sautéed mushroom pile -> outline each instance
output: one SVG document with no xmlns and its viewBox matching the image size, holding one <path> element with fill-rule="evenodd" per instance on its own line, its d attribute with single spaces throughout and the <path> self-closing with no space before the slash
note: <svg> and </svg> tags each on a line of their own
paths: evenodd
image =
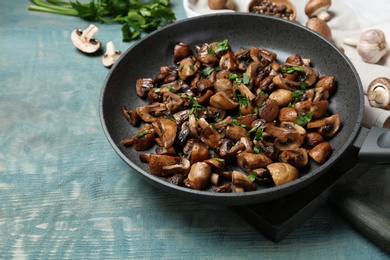
<svg viewBox="0 0 390 260">
<path fill-rule="evenodd" d="M 244 192 L 256 190 L 260 187 L 268 187 L 282 185 L 300 177 L 300 171 L 308 167 L 311 161 L 317 164 L 323 164 L 333 151 L 329 141 L 340 129 L 340 114 L 332 114 L 328 108 L 330 99 L 336 88 L 335 76 L 329 75 L 321 75 L 311 64 L 310 60 L 297 54 L 291 55 L 282 63 L 277 61 L 277 54 L 267 49 L 255 46 L 234 51 L 226 39 L 219 42 L 203 43 L 193 48 L 185 43 L 177 43 L 173 50 L 173 65 L 162 66 L 159 73 L 152 78 L 139 78 L 136 83 L 136 94 L 146 101 L 144 106 L 129 110 L 124 104 L 121 111 L 131 125 L 138 128 L 137 133 L 122 141 L 123 145 L 139 151 L 145 151 L 155 147 L 154 153 L 140 152 L 140 160 L 149 165 L 150 174 L 164 178 L 170 183 L 198 190 L 205 190 L 211 188 L 215 192 Z"/>
</svg>

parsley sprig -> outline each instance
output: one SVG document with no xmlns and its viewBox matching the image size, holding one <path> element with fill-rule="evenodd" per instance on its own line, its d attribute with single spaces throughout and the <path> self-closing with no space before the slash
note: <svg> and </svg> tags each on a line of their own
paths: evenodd
<svg viewBox="0 0 390 260">
<path fill-rule="evenodd" d="M 71 16 L 76 16 L 88 21 L 97 21 L 102 23 L 115 22 L 122 24 L 122 37 L 125 42 L 139 39 L 142 32 L 150 32 L 159 28 L 166 24 L 176 20 L 175 13 L 169 8 L 170 0 L 154 0 L 150 1 L 132 0 L 91 0 L 87 3 L 77 1 L 49 0 L 31 0 L 32 4 L 28 5 L 28 9 L 34 11 L 38 11 Z"/>
</svg>

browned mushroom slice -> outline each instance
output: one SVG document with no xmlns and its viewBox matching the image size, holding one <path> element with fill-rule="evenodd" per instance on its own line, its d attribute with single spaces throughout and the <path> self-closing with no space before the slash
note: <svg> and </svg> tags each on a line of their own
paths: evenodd
<svg viewBox="0 0 390 260">
<path fill-rule="evenodd" d="M 211 158 L 203 161 L 211 166 L 213 171 L 217 173 L 220 173 L 225 171 L 226 169 L 226 165 L 224 160 L 220 158 Z"/>
<path fill-rule="evenodd" d="M 274 84 L 273 79 L 276 76 L 274 75 L 268 75 L 268 76 L 264 78 L 264 79 L 260 81 L 259 86 L 259 90 L 264 91 L 272 90 L 274 89 L 276 85 Z"/>
<path fill-rule="evenodd" d="M 285 78 L 280 74 L 273 77 L 272 81 L 278 88 L 282 89 L 291 90 L 295 90 L 300 88 L 301 84 L 298 82 Z"/>
<path fill-rule="evenodd" d="M 258 76 L 259 72 L 263 70 L 264 66 L 263 64 L 257 61 L 253 62 L 251 62 L 248 66 L 246 70 L 245 74 L 248 75 L 251 80 L 253 80 Z"/>
<path fill-rule="evenodd" d="M 263 48 L 253 46 L 250 50 L 250 55 L 253 60 L 259 62 L 264 63 L 266 60 L 268 64 L 269 63 L 272 62 L 276 60 L 277 54 L 271 51 L 267 50 Z"/>
<path fill-rule="evenodd" d="M 295 108 L 291 107 L 282 107 L 279 112 L 278 116 L 278 120 L 282 122 L 293 122 L 297 119 L 298 115 L 298 114 Z"/>
<path fill-rule="evenodd" d="M 312 67 L 308 66 L 299 66 L 305 71 L 304 75 L 305 74 L 303 79 L 300 81 L 304 81 L 305 82 L 307 87 L 312 86 L 315 82 L 316 84 L 319 75 L 317 71 L 317 70 Z"/>
<path fill-rule="evenodd" d="M 281 162 L 289 163 L 290 164 L 297 168 L 301 168 L 305 167 L 308 163 L 308 154 L 306 149 L 302 148 L 297 148 L 299 149 L 291 150 L 286 150 L 281 153 L 279 157 Z"/>
<path fill-rule="evenodd" d="M 175 44 L 174 49 L 174 62 L 177 63 L 181 61 L 183 59 L 193 55 L 193 52 L 189 45 L 185 43 L 180 42 L 180 43 Z"/>
<path fill-rule="evenodd" d="M 135 110 L 129 110 L 125 107 L 127 106 L 122 106 L 122 112 L 125 117 L 130 123 L 130 124 L 134 126 L 138 126 L 141 120 L 141 118 L 140 118 Z"/>
<path fill-rule="evenodd" d="M 296 180 L 299 176 L 299 171 L 293 166 L 287 163 L 281 162 L 276 162 L 271 164 L 270 164 L 266 167 L 269 171 L 276 186 L 279 186 L 290 182 Z"/>
<path fill-rule="evenodd" d="M 175 122 L 171 120 L 163 118 L 159 118 L 155 123 L 156 127 L 158 128 L 156 132 L 159 134 L 160 139 L 163 143 L 163 147 L 167 149 L 171 147 L 172 147 L 173 144 L 175 140 L 177 132 L 177 126 Z"/>
<path fill-rule="evenodd" d="M 198 70 L 200 66 L 199 62 L 194 59 L 196 58 L 192 57 L 188 57 L 180 61 L 178 75 L 181 78 L 179 79 L 185 80 L 190 77 L 194 76 Z"/>
<path fill-rule="evenodd" d="M 248 131 L 243 127 L 238 125 L 230 124 L 226 126 L 226 128 L 225 137 L 234 141 L 238 141 L 242 138 L 240 137 L 248 137 Z"/>
<path fill-rule="evenodd" d="M 278 102 L 272 99 L 267 99 L 267 100 L 264 105 L 261 106 L 258 111 L 259 113 L 259 117 L 267 122 L 271 122 L 276 119 L 279 113 L 279 107 Z"/>
<path fill-rule="evenodd" d="M 157 176 L 163 177 L 165 176 L 162 170 L 163 168 L 164 167 L 179 164 L 180 160 L 181 160 L 179 156 L 158 155 L 154 154 L 150 154 L 149 157 L 149 169 L 150 173 Z"/>
<path fill-rule="evenodd" d="M 209 103 L 210 99 L 215 93 L 211 90 L 206 90 L 206 91 L 202 96 L 197 99 L 198 103 L 204 105 Z"/>
<path fill-rule="evenodd" d="M 210 106 L 221 109 L 226 110 L 232 110 L 238 107 L 238 103 L 229 98 L 226 93 L 222 92 L 218 92 L 210 98 Z"/>
<path fill-rule="evenodd" d="M 285 107 L 290 103 L 291 103 L 293 99 L 292 95 L 292 91 L 285 89 L 276 89 L 276 90 L 272 92 L 269 96 L 270 99 L 276 100 L 279 106 L 281 107 Z"/>
<path fill-rule="evenodd" d="M 174 174 L 174 175 L 167 177 L 166 180 L 167 182 L 178 186 L 182 186 L 184 185 L 184 181 L 186 177 L 182 174 Z"/>
<path fill-rule="evenodd" d="M 222 193 L 231 192 L 231 186 L 228 182 L 227 184 L 224 184 L 219 186 L 215 189 L 213 191 L 217 193 Z"/>
<path fill-rule="evenodd" d="M 197 54 L 197 58 L 201 63 L 208 64 L 213 65 L 211 64 L 216 64 L 219 60 L 219 58 L 215 55 L 213 55 L 213 52 L 216 48 L 216 44 L 212 44 L 204 43 L 199 47 L 198 45 L 196 48 Z"/>
<path fill-rule="evenodd" d="M 167 149 L 161 146 L 157 146 L 155 150 L 156 154 L 161 155 L 168 155 L 172 156 L 177 155 L 176 150 L 172 147 L 171 147 Z"/>
<path fill-rule="evenodd" d="M 136 84 L 136 92 L 139 97 L 144 98 L 148 95 L 149 90 L 153 88 L 154 86 L 153 79 L 147 78 L 139 78 L 141 79 L 137 79 Z"/>
<path fill-rule="evenodd" d="M 184 102 L 184 99 L 180 96 L 169 91 L 170 92 L 164 92 L 163 95 L 163 101 L 166 106 L 167 110 L 173 113 L 177 112 L 182 106 Z"/>
<path fill-rule="evenodd" d="M 310 149 L 314 147 L 320 143 L 324 141 L 322 136 L 318 133 L 316 132 L 308 132 L 306 135 L 305 139 L 302 145 L 303 148 Z"/>
<path fill-rule="evenodd" d="M 137 113 L 141 118 L 144 122 L 152 123 L 152 122 L 156 121 L 158 116 L 160 116 L 162 111 L 166 111 L 167 109 L 165 104 L 161 103 L 154 103 L 152 104 L 140 107 L 137 107 L 136 110 Z"/>
<path fill-rule="evenodd" d="M 329 157 L 332 151 L 332 149 L 330 143 L 326 142 L 323 142 L 317 145 L 309 151 L 309 156 L 315 161 L 320 164 L 323 164 Z"/>
<path fill-rule="evenodd" d="M 189 115 L 190 110 L 188 109 L 184 110 L 182 110 L 177 112 L 172 115 L 175 120 L 176 121 L 178 125 L 182 124 L 189 119 L 190 113 Z"/>
<path fill-rule="evenodd" d="M 209 150 L 207 145 L 203 143 L 198 142 L 194 142 L 191 147 L 191 149 L 188 154 L 187 158 L 189 159 L 191 164 L 193 164 L 197 162 L 201 162 L 210 158 Z"/>
<path fill-rule="evenodd" d="M 295 54 L 290 56 L 286 59 L 285 65 L 288 66 L 302 66 L 304 64 L 302 58 L 299 54 Z"/>
<path fill-rule="evenodd" d="M 320 87 L 316 88 L 318 87 L 314 88 L 315 94 L 313 100 L 314 102 L 322 100 L 327 100 L 329 97 L 329 91 L 326 89 L 322 87 Z"/>
<path fill-rule="evenodd" d="M 261 153 L 265 155 L 272 160 L 277 160 L 280 150 L 271 142 L 267 142 L 263 140 L 259 139 L 261 140 L 256 141 L 256 145 L 260 150 Z"/>
<path fill-rule="evenodd" d="M 200 140 L 208 146 L 214 149 L 220 146 L 222 137 L 221 136 L 213 126 L 212 124 L 207 124 L 207 126 L 201 129 Z M 201 120 L 198 121 L 202 122 Z"/>
<path fill-rule="evenodd" d="M 231 50 L 229 50 L 223 55 L 222 55 L 219 61 L 219 67 L 222 69 L 226 69 L 232 71 L 236 71 L 236 67 L 238 66 L 238 60 L 237 60 L 235 55 L 234 54 Z"/>
<path fill-rule="evenodd" d="M 237 192 L 252 191 L 256 190 L 256 186 L 253 182 L 249 180 L 248 176 L 243 173 L 239 171 L 234 171 L 236 170 L 232 171 L 232 180 L 234 187 L 235 191 Z"/>
<path fill-rule="evenodd" d="M 331 96 L 335 91 L 335 77 L 333 76 L 324 75 L 320 76 L 316 84 L 315 85 L 316 88 L 322 88 L 326 89 L 329 93 Z"/>
<path fill-rule="evenodd" d="M 329 138 L 335 135 L 338 131 L 340 127 L 340 116 L 339 114 L 335 114 L 333 115 L 316 121 L 310 122 L 306 125 L 308 129 L 318 129 L 318 133 L 325 137 Z"/>
<path fill-rule="evenodd" d="M 238 69 L 242 71 L 245 71 L 247 69 L 248 65 L 248 60 L 250 60 L 250 50 L 248 49 L 241 49 L 235 53 L 235 55 L 237 58 L 239 63 L 238 65 Z"/>
<path fill-rule="evenodd" d="M 272 163 L 272 161 L 270 158 L 263 154 L 258 154 L 246 152 L 242 152 L 242 153 L 237 154 L 237 165 L 243 170 L 248 173 L 249 173 L 254 169 L 261 168 L 267 166 L 267 165 Z"/>
<path fill-rule="evenodd" d="M 268 186 L 272 184 L 273 184 L 272 176 L 271 175 L 268 169 L 264 168 L 258 168 L 260 169 L 256 169 L 252 170 L 251 174 L 253 173 L 257 174 L 256 175 L 254 182 L 259 183 L 257 184 Z"/>
<path fill-rule="evenodd" d="M 134 136 L 128 139 L 125 139 L 120 142 L 125 146 L 132 146 L 134 150 L 141 151 L 148 149 L 154 145 L 155 145 L 155 139 L 156 133 L 153 127 L 149 124 L 145 124 Z"/>
<path fill-rule="evenodd" d="M 197 190 L 202 190 L 206 189 L 209 185 L 212 172 L 212 168 L 206 163 L 202 162 L 197 162 L 193 164 L 192 163 L 187 179 L 183 180 L 186 187 Z"/>
<path fill-rule="evenodd" d="M 227 162 L 231 162 L 236 160 L 236 155 L 240 152 L 244 151 L 245 149 L 245 145 L 241 143 L 237 143 L 237 144 L 230 139 L 224 139 L 221 141 L 221 145 L 218 150 L 220 157 L 224 159 Z"/>
<path fill-rule="evenodd" d="M 310 110 L 313 114 L 312 118 L 315 119 L 323 118 L 326 114 L 328 110 L 329 105 L 329 101 L 327 100 L 322 100 L 318 101 L 312 102 L 312 106 Z"/>
<path fill-rule="evenodd" d="M 232 97 L 233 95 L 234 89 L 233 91 L 233 86 L 232 82 L 229 79 L 223 78 L 219 79 L 217 79 L 214 84 L 214 89 L 216 93 L 220 92 L 224 92 L 228 97 Z"/>
<path fill-rule="evenodd" d="M 293 150 L 299 148 L 302 144 L 304 140 L 306 134 L 306 130 L 302 127 L 291 122 L 282 122 L 279 127 L 272 124 L 267 124 L 265 131 L 275 137 L 276 137 L 274 143 L 277 148 L 282 151 L 287 150 Z"/>
<path fill-rule="evenodd" d="M 161 174 L 164 176 L 170 176 L 174 174 L 182 174 L 185 176 L 187 176 L 191 166 L 189 160 L 183 157 L 180 157 L 180 159 L 178 163 L 173 165 L 164 165 L 161 170 Z"/>
<path fill-rule="evenodd" d="M 261 121 L 256 114 L 248 114 L 246 115 L 240 116 L 235 120 L 241 124 L 247 126 L 248 130 L 250 127 L 251 129 L 254 122 L 259 122 L 259 125 L 266 121 Z"/>
<path fill-rule="evenodd" d="M 256 95 L 252 93 L 252 91 L 246 86 L 247 85 L 241 84 L 237 86 L 238 89 L 243 96 L 245 96 L 247 100 L 252 101 L 256 98 Z"/>
</svg>

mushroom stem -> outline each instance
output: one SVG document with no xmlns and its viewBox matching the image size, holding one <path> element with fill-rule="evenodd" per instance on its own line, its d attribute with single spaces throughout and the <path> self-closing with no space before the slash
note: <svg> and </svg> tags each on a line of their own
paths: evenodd
<svg viewBox="0 0 390 260">
<path fill-rule="evenodd" d="M 359 43 L 359 39 L 345 38 L 344 40 L 343 38 L 343 43 L 349 46 L 356 47 L 357 47 Z"/>
<path fill-rule="evenodd" d="M 94 34 L 98 32 L 99 30 L 99 28 L 93 24 L 90 24 L 86 29 L 82 31 L 82 33 L 81 37 L 85 39 L 86 42 L 88 42 L 93 38 Z"/>
</svg>

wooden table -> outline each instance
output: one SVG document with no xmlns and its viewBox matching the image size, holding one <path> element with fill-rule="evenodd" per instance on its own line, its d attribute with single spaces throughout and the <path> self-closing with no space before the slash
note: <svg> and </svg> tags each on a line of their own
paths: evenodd
<svg viewBox="0 0 390 260">
<path fill-rule="evenodd" d="M 89 23 L 77 18 L 28 11 L 26 7 L 28 1 L 0 1 L 0 138 L 0 259 L 125 259 L 130 258 L 145 259 L 235 259 L 242 258 L 275 259 L 388 259 L 389 255 L 355 229 L 331 207 L 323 206 L 307 221 L 278 243 L 268 240 L 226 206 L 201 204 L 173 197 L 154 188 L 138 177 L 116 154 L 110 146 L 100 126 L 98 108 L 100 89 L 109 70 L 101 64 L 101 55 L 84 55 L 75 49 L 70 40 L 70 33 L 75 28 L 86 28 Z M 374 165 L 355 185 L 355 189 L 389 210 L 390 167 L 386 165 Z M 124 51 L 132 44 L 122 42 L 120 26 L 111 24 L 98 25 L 100 30 L 96 36 L 104 43 L 113 40 L 117 49 Z M 178 19 L 186 18 L 180 1 L 171 1 Z"/>
</svg>

